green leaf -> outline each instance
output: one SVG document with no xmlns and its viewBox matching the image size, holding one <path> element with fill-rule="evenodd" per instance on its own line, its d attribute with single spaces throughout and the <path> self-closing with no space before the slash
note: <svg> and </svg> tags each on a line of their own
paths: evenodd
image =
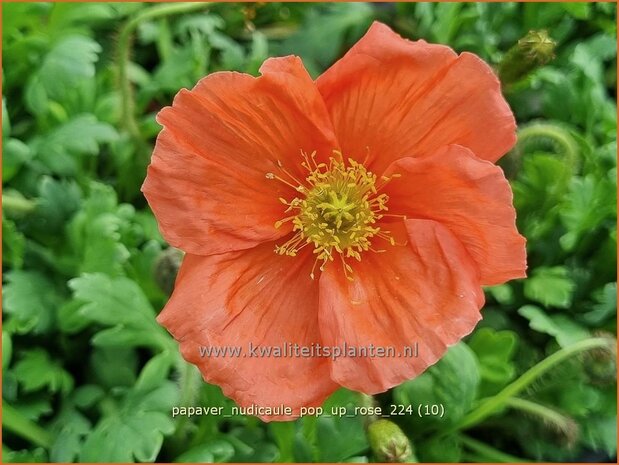
<svg viewBox="0 0 619 465">
<path fill-rule="evenodd" d="M 63 233 L 67 223 L 70 219 L 80 208 L 82 201 L 82 193 L 75 181 L 61 180 L 57 180 L 49 176 L 43 176 L 40 181 L 38 187 L 38 197 L 35 211 L 28 219 L 28 225 L 30 230 L 35 229 L 38 234 L 44 236 L 41 242 L 49 242 L 49 236 L 54 237 L 54 233 L 60 235 Z"/>
<path fill-rule="evenodd" d="M 327 463 L 340 462 L 364 452 L 368 448 L 368 444 L 364 430 L 362 419 L 359 417 L 345 417 L 339 418 L 320 416 L 317 421 L 317 427 L 316 436 L 319 453 L 319 462 Z"/>
<path fill-rule="evenodd" d="M 269 429 L 274 438 L 280 453 L 278 461 L 283 462 L 293 462 L 295 458 L 294 455 L 294 450 L 296 431 L 296 424 L 291 422 L 273 422 L 269 424 Z"/>
<path fill-rule="evenodd" d="M 2 330 L 2 365 L 3 371 L 8 369 L 11 361 L 12 353 L 12 342 L 10 334 Z"/>
<path fill-rule="evenodd" d="M 395 404 L 407 406 L 411 405 L 416 413 L 419 404 L 425 405 L 442 404 L 444 408 L 444 418 L 428 416 L 420 418 L 416 414 L 403 417 L 412 424 L 416 431 L 425 431 L 434 429 L 443 428 L 447 425 L 452 425 L 459 421 L 470 409 L 477 396 L 480 380 L 480 372 L 477 359 L 473 351 L 462 342 L 449 348 L 445 355 L 434 365 L 421 375 L 394 388 L 393 393 Z"/>
<path fill-rule="evenodd" d="M 533 301 L 541 303 L 547 307 L 568 308 L 571 303 L 575 285 L 568 275 L 567 269 L 561 265 L 554 267 L 539 267 L 533 270 L 532 274 L 524 283 L 524 293 L 527 298 Z"/>
<path fill-rule="evenodd" d="M 90 369 L 94 376 L 92 381 L 103 387 L 117 389 L 120 387 L 127 387 L 134 386 L 137 380 L 137 370 L 139 361 L 135 350 L 131 348 L 112 346 L 110 347 L 96 347 L 92 352 L 89 365 Z"/>
<path fill-rule="evenodd" d="M 512 331 L 496 331 L 490 328 L 482 328 L 474 332 L 468 343 L 469 346 L 475 353 L 479 362 L 479 366 L 481 379 L 480 392 L 482 397 L 495 394 L 515 376 L 516 368 L 512 359 L 514 355 L 518 338 L 517 334 Z"/>
<path fill-rule="evenodd" d="M 44 391 L 40 391 L 33 394 L 23 395 L 25 390 L 22 390 L 22 398 L 14 404 L 12 406 L 19 411 L 20 414 L 24 417 L 35 422 L 39 421 L 42 416 L 47 416 L 53 412 L 51 404 L 51 399 L 49 399 L 49 393 Z"/>
<path fill-rule="evenodd" d="M 462 447 L 461 443 L 456 435 L 451 434 L 446 436 L 433 436 L 429 439 L 423 441 L 423 447 L 418 447 L 417 451 L 420 461 L 425 463 L 430 462 L 457 463 L 461 462 L 462 452 Z"/>
<path fill-rule="evenodd" d="M 20 384 L 22 385 L 25 392 L 31 392 L 46 388 L 51 392 L 58 392 L 66 394 L 72 390 L 73 386 L 73 380 L 70 374 L 64 370 L 60 364 L 50 359 L 48 354 L 42 349 L 32 349 L 24 353 L 13 369 L 13 373 Z"/>
<path fill-rule="evenodd" d="M 147 362 L 141 372 L 135 385 L 135 388 L 139 390 L 146 391 L 151 390 L 162 384 L 167 377 L 172 365 L 175 360 L 172 352 L 163 351 L 152 358 Z"/>
<path fill-rule="evenodd" d="M 14 221 L 3 216 L 2 219 L 2 263 L 8 265 L 13 268 L 18 269 L 22 268 L 24 257 L 26 240 L 24 235 L 18 230 Z"/>
<path fill-rule="evenodd" d="M 169 413 L 171 409 L 178 401 L 178 389 L 172 382 L 166 382 L 155 389 L 151 390 L 134 389 L 127 391 L 126 395 L 118 408 L 114 409 L 115 413 L 106 415 L 95 427 L 84 443 L 79 456 L 79 462 L 151 462 L 155 461 L 163 442 L 164 436 L 171 434 L 174 430 L 174 423 Z"/>
<path fill-rule="evenodd" d="M 274 51 L 276 55 L 283 55 L 294 54 L 301 57 L 306 67 L 312 75 L 318 75 L 319 71 L 332 63 L 337 57 L 340 52 L 347 32 L 354 38 L 359 38 L 371 23 L 373 11 L 368 3 L 335 3 L 326 5 L 324 9 L 310 9 L 306 11 L 306 16 L 302 25 L 299 29 L 280 44 L 274 42 L 277 46 Z"/>
<path fill-rule="evenodd" d="M 227 462 L 234 456 L 234 447 L 228 442 L 222 439 L 218 439 L 213 441 L 193 447 L 176 458 L 173 462 L 184 463 L 218 463 Z"/>
<path fill-rule="evenodd" d="M 5 451 L 3 448 L 3 455 L 2 453 L 3 462 L 8 463 L 45 463 L 47 460 L 47 455 L 46 451 L 42 448 L 36 448 L 32 450 L 9 451 L 9 450 Z"/>
<path fill-rule="evenodd" d="M 47 99 L 60 99 L 83 79 L 95 76 L 95 64 L 101 51 L 100 45 L 90 38 L 79 35 L 73 35 L 65 37 L 58 41 L 46 55 L 38 72 L 32 75 L 26 86 L 26 102 L 30 110 L 35 113 L 44 113 L 47 108 Z"/>
<path fill-rule="evenodd" d="M 590 235 L 601 225 L 604 220 L 610 220 L 614 225 L 616 216 L 616 185 L 605 179 L 597 179 L 594 175 L 590 174 L 583 178 L 574 178 L 571 183 L 570 190 L 565 199 L 565 204 L 561 211 L 561 218 L 568 231 L 559 241 L 565 250 L 570 251 L 574 249 L 584 235 Z"/>
<path fill-rule="evenodd" d="M 63 175 L 76 175 L 79 167 L 79 156 L 87 155 L 94 156 L 98 154 L 101 144 L 109 143 L 117 139 L 118 133 L 111 125 L 98 121 L 93 114 L 82 114 L 75 117 L 41 137 L 36 138 L 33 142 L 33 149 L 38 159 L 53 173 Z"/>
<path fill-rule="evenodd" d="M 585 424 L 583 435 L 583 441 L 593 450 L 603 450 L 611 457 L 615 456 L 617 452 L 617 420 L 616 416 L 596 416 L 589 419 Z"/>
<path fill-rule="evenodd" d="M 512 288 L 509 284 L 504 284 L 500 285 L 491 286 L 485 289 L 497 302 L 503 305 L 507 305 L 514 302 L 514 292 Z"/>
<path fill-rule="evenodd" d="M 29 147 L 21 141 L 16 138 L 7 138 L 3 140 L 2 174 L 2 183 L 7 182 L 14 178 L 24 163 L 28 161 L 31 157 L 31 151 Z"/>
<path fill-rule="evenodd" d="M 11 322 L 16 325 L 15 330 L 20 333 L 26 333 L 32 331 L 36 333 L 43 333 L 51 329 L 55 318 L 56 309 L 61 300 L 60 296 L 55 286 L 46 276 L 34 271 L 13 270 L 5 274 L 7 283 L 3 287 L 3 311 L 11 317 Z"/>
<path fill-rule="evenodd" d="M 572 16 L 577 19 L 585 20 L 589 18 L 591 14 L 591 6 L 589 3 L 579 2 L 571 2 L 569 3 L 565 2 L 560 5 Z"/>
<path fill-rule="evenodd" d="M 11 130 L 11 126 L 9 117 L 6 105 L 6 100 L 3 95 L 2 100 L 2 138 L 4 142 L 10 134 Z M 4 165 L 3 168 L 4 171 Z"/>
<path fill-rule="evenodd" d="M 88 408 L 92 406 L 102 398 L 104 394 L 103 388 L 97 385 L 88 384 L 84 384 L 74 390 L 72 394 L 72 398 L 73 402 L 77 407 L 82 408 Z"/>
<path fill-rule="evenodd" d="M 75 409 L 64 409 L 57 417 L 53 428 L 55 431 L 54 441 L 50 450 L 50 460 L 54 462 L 59 462 L 63 463 L 74 462 L 77 457 L 82 446 L 83 438 L 91 431 L 91 424 L 88 419 Z"/>
<path fill-rule="evenodd" d="M 522 306 L 518 311 L 519 314 L 529 320 L 529 324 L 531 328 L 539 332 L 551 335 L 555 338 L 561 347 L 566 347 L 571 345 L 578 341 L 589 337 L 589 332 L 584 328 L 564 314 L 552 315 L 547 315 L 541 308 L 531 305 Z"/>
<path fill-rule="evenodd" d="M 92 182 L 89 196 L 84 202 L 83 209 L 76 214 L 69 225 L 69 238 L 72 246 L 79 258 L 79 273 L 102 272 L 112 276 L 118 276 L 123 274 L 123 264 L 129 259 L 129 253 L 126 246 L 122 243 L 120 231 L 126 227 L 127 220 L 120 215 L 115 192 L 111 187 Z"/>
<path fill-rule="evenodd" d="M 610 318 L 616 316 L 617 308 L 617 283 L 608 283 L 601 289 L 599 289 L 592 294 L 596 302 L 592 307 L 592 310 L 584 314 L 582 318 L 587 323 L 591 325 L 598 325 Z"/>
<path fill-rule="evenodd" d="M 112 278 L 100 273 L 95 274 L 88 274 L 70 281 L 69 286 L 74 292 L 74 298 L 84 303 L 79 311 L 83 316 L 94 322 L 112 327 L 100 332 L 93 338 L 94 345 L 131 347 L 138 346 L 144 346 L 166 348 L 170 346 L 171 340 L 165 331 L 155 322 L 155 312 L 140 288 L 134 281 L 126 278 Z"/>
</svg>

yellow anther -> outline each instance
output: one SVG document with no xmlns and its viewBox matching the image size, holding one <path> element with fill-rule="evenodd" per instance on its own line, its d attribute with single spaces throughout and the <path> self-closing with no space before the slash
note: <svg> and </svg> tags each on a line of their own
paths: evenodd
<svg viewBox="0 0 619 465">
<path fill-rule="evenodd" d="M 349 157 L 346 164 L 340 151 L 334 151 L 334 155 L 329 160 L 329 164 L 316 162 L 316 152 L 309 154 L 302 152 L 303 161 L 301 165 L 309 172 L 303 183 L 296 178 L 278 161 L 278 167 L 288 180 L 271 173 L 266 174 L 266 178 L 278 180 L 302 194 L 289 201 L 279 197 L 280 202 L 288 206 L 287 212 L 295 209 L 295 214 L 277 221 L 274 226 L 279 229 L 285 222 L 292 221 L 294 235 L 287 242 L 275 248 L 275 252 L 281 255 L 296 256 L 301 249 L 309 244 L 314 246 L 315 261 L 310 276 L 314 280 L 316 267 L 323 271 L 327 263 L 334 261 L 334 255 L 339 254 L 344 273 L 348 279 L 352 279 L 353 269 L 346 261 L 347 257 L 361 261 L 361 252 L 368 251 L 381 252 L 370 247 L 373 236 L 380 238 L 395 246 L 395 241 L 388 231 L 383 231 L 375 224 L 388 209 L 386 205 L 389 199 L 386 194 L 378 194 L 379 190 L 392 179 L 400 175 L 380 176 L 381 186 L 377 185 L 378 177 L 362 165 Z"/>
</svg>

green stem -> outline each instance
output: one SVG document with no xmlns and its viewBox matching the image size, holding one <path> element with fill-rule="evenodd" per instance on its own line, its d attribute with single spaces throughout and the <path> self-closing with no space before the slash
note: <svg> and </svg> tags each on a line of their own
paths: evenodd
<svg viewBox="0 0 619 465">
<path fill-rule="evenodd" d="M 192 405 L 195 399 L 200 379 L 201 379 L 197 371 L 194 366 L 183 359 L 179 357 L 179 362 L 178 369 L 180 373 L 180 378 L 179 382 L 180 386 L 180 394 L 179 405 L 184 406 Z M 175 432 L 173 442 L 179 443 L 184 440 L 186 432 L 186 426 L 189 419 L 187 416 L 181 416 L 177 423 Z"/>
<path fill-rule="evenodd" d="M 142 11 L 127 21 L 123 26 L 120 31 L 118 42 L 118 64 L 119 82 L 122 101 L 121 102 L 121 112 L 122 124 L 129 132 L 132 138 L 137 142 L 139 146 L 144 145 L 134 113 L 134 102 L 132 86 L 128 76 L 128 68 L 130 60 L 132 37 L 135 30 L 142 22 L 162 17 L 190 12 L 204 9 L 208 4 L 199 2 L 195 3 L 161 4 Z"/>
<path fill-rule="evenodd" d="M 3 211 L 9 214 L 23 214 L 28 213 L 32 211 L 36 208 L 36 202 L 19 196 L 4 194 L 6 195 L 2 195 L 2 207 Z"/>
<path fill-rule="evenodd" d="M 551 424 L 562 430 L 568 430 L 571 419 L 551 408 L 532 401 L 516 397 L 512 397 L 506 401 L 506 405 L 511 408 L 527 413 L 538 418 L 543 419 L 546 423 Z"/>
<path fill-rule="evenodd" d="M 469 428 L 478 424 L 493 414 L 501 408 L 514 396 L 515 396 L 556 365 L 562 362 L 577 353 L 594 349 L 606 348 L 610 348 L 612 343 L 606 338 L 590 338 L 578 342 L 568 347 L 563 348 L 543 360 L 531 368 L 497 394 L 481 402 L 477 408 L 465 416 L 452 430 L 459 430 Z"/>
<path fill-rule="evenodd" d="M 47 431 L 23 416 L 19 411 L 3 400 L 2 411 L 2 427 L 32 442 L 32 443 L 45 448 L 49 448 L 53 441 L 52 435 Z"/>
<path fill-rule="evenodd" d="M 477 457 L 481 456 L 489 462 L 498 463 L 518 463 L 529 462 L 529 461 L 503 452 L 487 444 L 465 435 L 459 435 L 458 437 L 463 445 L 474 453 Z"/>
</svg>

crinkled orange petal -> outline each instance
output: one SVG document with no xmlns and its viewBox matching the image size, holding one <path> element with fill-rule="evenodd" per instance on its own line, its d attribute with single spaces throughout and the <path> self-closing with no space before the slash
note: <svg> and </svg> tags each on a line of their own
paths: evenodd
<svg viewBox="0 0 619 465">
<path fill-rule="evenodd" d="M 369 154 L 368 163 L 375 172 L 380 173 L 393 161 L 403 157 L 422 157 L 447 144 L 459 144 L 470 148 L 477 156 L 495 162 L 515 144 L 515 120 L 501 93 L 499 81 L 489 66 L 476 56 L 469 53 L 455 54 L 449 47 L 403 39 L 382 23 L 374 23 L 364 37 L 353 46 L 348 53 L 317 79 L 317 85 L 328 107 L 343 154 L 361 161 Z"/>
<path fill-rule="evenodd" d="M 365 252 L 360 263 L 354 262 L 353 282 L 347 279 L 337 263 L 329 264 L 320 279 L 320 328 L 323 342 L 328 345 L 367 347 L 372 344 L 385 350 L 391 346 L 395 352 L 396 357 L 341 357 L 332 362 L 331 375 L 334 381 L 348 388 L 371 394 L 380 392 L 418 375 L 438 360 L 449 347 L 471 332 L 481 317 L 479 311 L 485 300 L 480 286 L 477 268 L 460 242 L 447 228 L 431 220 L 406 220 L 389 226 L 400 246 L 384 245 L 385 253 Z M 405 347 L 413 348 L 417 342 L 418 357 L 396 356 L 407 354 Z"/>
<path fill-rule="evenodd" d="M 490 162 L 476 158 L 471 151 L 461 146 L 452 145 L 443 148 L 432 155 L 421 159 L 405 158 L 398 161 L 388 168 L 387 173 L 399 173 L 402 177 L 389 182 L 386 190 L 389 196 L 390 213 L 405 215 L 409 218 L 432 219 L 448 227 L 465 246 L 479 268 L 483 285 L 499 284 L 511 279 L 526 277 L 526 239 L 518 233 L 515 222 L 516 214 L 513 204 L 511 188 L 501 169 Z"/>
<path fill-rule="evenodd" d="M 208 256 L 185 255 L 172 296 L 157 320 L 180 342 L 182 355 L 189 362 L 197 365 L 206 381 L 220 386 L 225 394 L 244 408 L 253 404 L 265 407 L 289 406 L 298 414 L 300 406 L 319 406 L 338 386 L 330 379 L 328 360 L 323 358 L 281 356 L 285 343 L 307 347 L 320 342 L 318 323 L 318 283 L 310 279 L 311 252 L 302 253 L 294 259 L 277 255 L 273 252 L 274 243 L 266 243 L 252 249 Z M 238 347 L 243 352 L 239 357 L 229 352 L 224 356 L 201 356 L 200 346 L 219 350 Z M 255 347 L 280 347 L 280 356 L 261 357 L 251 356 L 250 343 Z M 265 421 L 292 418 L 262 416 Z"/>
<path fill-rule="evenodd" d="M 262 76 L 257 78 L 244 74 L 228 72 L 214 73 L 201 80 L 192 91 L 184 89 L 177 94 L 171 107 L 164 108 L 156 118 L 164 128 L 158 138 L 146 179 L 142 189 L 158 221 L 163 235 L 170 244 L 189 253 L 203 255 L 244 249 L 281 237 L 290 231 L 290 224 L 275 230 L 274 223 L 282 218 L 285 208 L 277 199 L 294 197 L 295 191 L 279 181 L 266 178 L 267 173 L 281 174 L 278 163 L 298 178 L 307 176 L 301 166 L 301 149 L 309 153 L 316 151 L 322 157 L 328 157 L 337 145 L 325 106 L 313 82 L 297 56 L 267 60 L 261 68 Z"/>
</svg>

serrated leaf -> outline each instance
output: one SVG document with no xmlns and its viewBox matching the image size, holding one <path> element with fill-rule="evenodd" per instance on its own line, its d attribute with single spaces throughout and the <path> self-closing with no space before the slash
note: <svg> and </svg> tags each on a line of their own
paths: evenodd
<svg viewBox="0 0 619 465">
<path fill-rule="evenodd" d="M 38 233 L 46 237 L 64 233 L 67 221 L 79 210 L 82 200 L 82 194 L 80 189 L 75 181 L 57 180 L 49 176 L 43 176 L 40 181 L 38 187 L 38 195 L 35 212 L 28 219 L 27 225 L 30 229 L 34 228 Z"/>
<path fill-rule="evenodd" d="M 54 462 L 66 463 L 75 461 L 82 446 L 83 438 L 90 432 L 91 424 L 88 419 L 74 408 L 70 408 L 62 411 L 58 416 L 53 426 L 55 434 L 53 443 L 50 450 L 50 460 Z"/>
<path fill-rule="evenodd" d="M 57 305 L 61 302 L 61 297 L 53 284 L 46 276 L 34 271 L 12 270 L 5 275 L 7 281 L 3 288 L 3 312 L 11 316 L 11 320 L 16 324 L 16 331 L 20 333 L 30 332 L 41 333 L 48 331 L 53 325 Z"/>
<path fill-rule="evenodd" d="M 26 240 L 24 235 L 18 230 L 15 222 L 2 216 L 2 260 L 3 264 L 8 265 L 15 269 L 19 269 L 22 268 L 24 257 Z"/>
<path fill-rule="evenodd" d="M 617 311 L 617 282 L 612 283 L 607 283 L 603 288 L 596 291 L 593 295 L 596 302 L 592 307 L 592 310 L 584 314 L 582 318 L 587 323 L 593 325 L 598 325 L 602 323 L 606 320 L 616 315 Z"/>
<path fill-rule="evenodd" d="M 583 235 L 590 234 L 601 225 L 605 219 L 614 223 L 616 216 L 616 185 L 605 179 L 597 179 L 591 174 L 583 178 L 574 178 L 571 183 L 570 190 L 565 199 L 565 204 L 561 211 L 561 219 L 568 231 L 560 240 L 562 247 L 568 251 L 574 250 Z"/>
<path fill-rule="evenodd" d="M 125 278 L 112 278 L 100 273 L 95 274 L 88 274 L 70 281 L 69 285 L 74 292 L 74 298 L 84 303 L 79 312 L 87 318 L 100 324 L 113 327 L 95 335 L 93 342 L 105 345 L 115 345 L 128 347 L 139 346 L 146 346 L 164 348 L 170 346 L 171 340 L 165 331 L 156 323 L 154 310 L 138 285 L 132 280 Z"/>
<path fill-rule="evenodd" d="M 75 175 L 79 166 L 79 156 L 87 155 L 92 156 L 97 155 L 101 144 L 113 142 L 119 135 L 110 124 L 98 121 L 93 114 L 82 114 L 75 117 L 41 137 L 34 140 L 33 147 L 37 157 L 53 173 L 63 175 Z"/>
<path fill-rule="evenodd" d="M 112 188 L 96 183 L 92 183 L 89 196 L 84 202 L 83 208 L 74 217 L 69 226 L 69 236 L 72 247 L 79 258 L 79 272 L 83 273 L 94 272 L 102 272 L 112 276 L 118 276 L 123 274 L 123 265 L 129 257 L 129 253 L 126 247 L 121 241 L 120 230 L 125 227 L 126 220 L 118 215 L 118 210 L 116 194 Z"/>
<path fill-rule="evenodd" d="M 527 305 L 522 307 L 518 311 L 519 314 L 529 320 L 529 324 L 531 328 L 539 332 L 551 335 L 555 338 L 561 347 L 567 347 L 583 339 L 589 338 L 589 332 L 583 327 L 565 315 L 561 314 L 555 315 L 549 315 L 540 308 L 532 305 Z"/>
<path fill-rule="evenodd" d="M 178 390 L 172 382 L 166 382 L 154 390 L 146 391 L 137 389 L 128 391 L 117 414 L 104 417 L 96 426 L 85 442 L 79 456 L 80 462 L 154 462 L 162 445 L 164 436 L 171 434 L 174 430 L 174 424 L 169 412 L 178 399 Z"/>
<path fill-rule="evenodd" d="M 95 73 L 95 64 L 102 49 L 98 43 L 92 39 L 81 35 L 72 35 L 64 37 L 54 44 L 46 55 L 38 71 L 32 75 L 26 86 L 26 103 L 32 112 L 40 114 L 46 112 L 48 99 L 57 99 L 62 98 L 64 94 L 71 91 L 72 87 L 76 86 L 80 80 L 93 77 Z"/>
<path fill-rule="evenodd" d="M 60 364 L 49 358 L 49 355 L 43 349 L 33 349 L 24 353 L 20 360 L 14 365 L 13 372 L 18 382 L 22 385 L 25 392 L 31 392 L 47 388 L 51 393 L 60 392 L 65 394 L 71 391 L 73 387 L 73 379 L 69 373 L 64 370 Z"/>
<path fill-rule="evenodd" d="M 567 308 L 570 306 L 575 286 L 572 280 L 569 276 L 566 268 L 561 265 L 556 267 L 539 267 L 533 270 L 532 274 L 524 283 L 524 293 L 527 298 L 533 301 L 541 303 L 547 307 Z"/>
</svg>

